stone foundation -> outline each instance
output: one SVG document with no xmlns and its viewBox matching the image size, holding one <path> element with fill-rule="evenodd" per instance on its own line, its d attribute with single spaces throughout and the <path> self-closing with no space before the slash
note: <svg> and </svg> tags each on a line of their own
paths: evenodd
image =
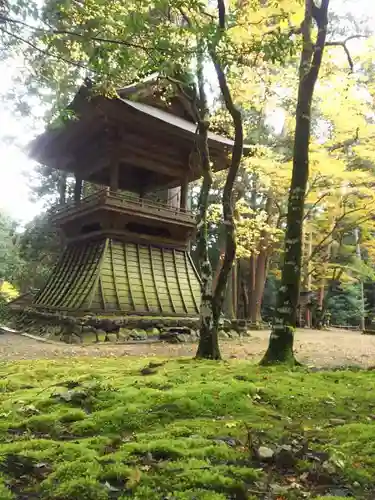
<svg viewBox="0 0 375 500">
<path fill-rule="evenodd" d="M 77 317 L 46 312 L 31 308 L 13 314 L 12 326 L 21 331 L 53 340 L 57 340 L 67 343 L 117 342 L 152 341 L 162 341 L 171 343 L 190 342 L 196 342 L 199 338 L 199 318 L 146 317 L 142 316 L 104 317 L 90 315 L 83 317 Z M 219 331 L 219 338 L 225 340 L 238 338 L 242 336 L 248 336 L 248 326 L 245 320 L 232 320 L 223 319 Z"/>
</svg>

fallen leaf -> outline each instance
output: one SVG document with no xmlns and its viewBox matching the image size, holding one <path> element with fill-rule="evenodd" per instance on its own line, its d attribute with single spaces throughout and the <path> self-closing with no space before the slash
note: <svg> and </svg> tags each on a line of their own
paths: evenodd
<svg viewBox="0 0 375 500">
<path fill-rule="evenodd" d="M 141 479 L 141 473 L 140 469 L 136 468 L 134 469 L 133 469 L 127 482 L 126 483 L 126 488 L 131 489 L 135 487 L 140 481 Z"/>
<path fill-rule="evenodd" d="M 121 491 L 120 489 L 113 486 L 112 486 L 107 480 L 104 484 L 107 489 L 112 492 L 117 492 Z"/>
</svg>

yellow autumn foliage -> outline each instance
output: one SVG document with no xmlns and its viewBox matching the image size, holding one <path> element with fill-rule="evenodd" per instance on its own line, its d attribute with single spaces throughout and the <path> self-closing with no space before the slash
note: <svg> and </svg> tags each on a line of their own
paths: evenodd
<svg viewBox="0 0 375 500">
<path fill-rule="evenodd" d="M 19 292 L 18 291 L 12 284 L 7 281 L 3 281 L 1 285 L 0 286 L 0 295 L 2 296 L 8 301 L 12 300 L 19 296 Z"/>
</svg>

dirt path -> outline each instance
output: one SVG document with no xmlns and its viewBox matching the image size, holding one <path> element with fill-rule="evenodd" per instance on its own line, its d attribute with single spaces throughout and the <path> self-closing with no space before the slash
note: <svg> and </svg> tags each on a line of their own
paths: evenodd
<svg viewBox="0 0 375 500">
<path fill-rule="evenodd" d="M 168 357 L 185 356 L 194 356 L 196 349 L 196 344 L 141 344 L 123 345 L 107 344 L 83 346 L 75 345 L 51 344 L 12 334 L 2 334 L 0 338 L 0 361 L 5 361 L 27 359 L 50 359 L 64 357 L 71 357 L 90 356 L 94 357 L 141 356 L 164 356 Z M 318 366 L 357 365 L 367 366 L 375 365 L 375 336 L 366 336 L 356 332 L 338 330 L 324 331 L 301 330 L 296 333 L 295 348 L 298 359 L 306 364 Z M 259 360 L 267 347 L 269 332 L 253 332 L 252 337 L 235 341 L 221 342 L 222 353 L 225 358 L 235 358 Z"/>
</svg>

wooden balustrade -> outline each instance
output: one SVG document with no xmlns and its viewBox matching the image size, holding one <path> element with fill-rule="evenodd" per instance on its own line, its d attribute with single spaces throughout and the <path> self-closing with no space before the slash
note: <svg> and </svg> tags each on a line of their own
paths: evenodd
<svg viewBox="0 0 375 500">
<path fill-rule="evenodd" d="M 128 195 L 111 191 L 107 187 L 90 195 L 80 200 L 80 204 L 70 203 L 58 208 L 52 217 L 56 221 L 71 215 L 86 212 L 89 208 L 93 208 L 99 205 L 105 205 L 105 206 L 128 209 L 151 215 L 159 215 L 168 218 L 178 219 L 178 220 L 192 223 L 195 219 L 194 214 L 190 211 L 183 208 L 173 208 L 163 203 L 144 199 L 134 198 Z"/>
</svg>

